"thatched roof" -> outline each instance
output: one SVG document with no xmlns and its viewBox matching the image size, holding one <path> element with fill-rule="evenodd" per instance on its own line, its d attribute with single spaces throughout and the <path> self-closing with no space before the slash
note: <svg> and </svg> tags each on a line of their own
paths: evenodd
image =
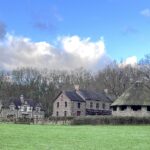
<svg viewBox="0 0 150 150">
<path fill-rule="evenodd" d="M 137 82 L 134 84 L 129 88 L 115 101 L 114 102 L 111 106 L 115 106 L 128 105 L 126 106 L 134 105 L 149 106 L 150 106 L 150 86 L 146 84 L 143 82 Z"/>
</svg>

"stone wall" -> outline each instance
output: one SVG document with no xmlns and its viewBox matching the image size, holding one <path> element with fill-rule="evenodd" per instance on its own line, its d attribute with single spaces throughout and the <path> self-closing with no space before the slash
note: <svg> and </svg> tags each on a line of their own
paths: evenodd
<svg viewBox="0 0 150 150">
<path fill-rule="evenodd" d="M 84 116 L 85 116 L 85 102 L 80 102 L 80 103 L 80 108 L 78 108 L 78 104 L 79 102 L 75 101 L 71 101 L 63 92 L 55 101 L 53 104 L 53 115 L 51 116 L 57 116 L 57 112 L 58 114 L 58 116 L 61 117 L 65 116 L 64 112 L 66 111 L 67 116 L 77 116 L 77 111 L 79 111 L 82 113 L 79 115 Z M 65 107 L 65 102 L 67 102 L 67 107 Z M 59 107 L 57 107 L 57 103 L 59 102 Z"/>
<path fill-rule="evenodd" d="M 72 100 L 72 116 L 77 116 L 77 111 L 78 111 L 82 112 L 80 114 L 80 116 L 85 116 L 86 114 L 86 106 L 85 102 L 73 102 Z M 78 108 L 78 103 L 80 103 L 80 108 Z"/>
<path fill-rule="evenodd" d="M 71 116 L 71 106 L 72 104 L 69 98 L 63 93 L 61 94 L 60 94 L 58 98 L 57 98 L 53 104 L 53 115 L 51 116 L 57 116 L 57 112 L 58 112 L 58 116 L 63 117 L 61 116 L 65 116 L 64 115 L 65 110 L 67 112 L 67 116 Z M 65 102 L 67 102 L 67 107 L 65 107 Z M 59 103 L 59 107 L 57 107 L 57 103 Z"/>
<path fill-rule="evenodd" d="M 17 110 L 13 110 L 13 111 L 9 109 L 2 109 L 1 112 L 1 117 L 3 118 L 7 118 L 12 116 L 13 117 L 14 115 L 14 118 L 18 118 L 18 111 Z"/>
<path fill-rule="evenodd" d="M 33 115 L 32 113 L 33 118 L 37 118 L 42 119 L 46 116 L 43 115 L 45 114 L 44 111 L 36 112 L 38 111 L 33 111 Z"/>
<path fill-rule="evenodd" d="M 144 107 L 144 106 L 140 109 L 142 110 L 134 111 L 132 110 L 130 106 L 128 106 L 127 109 L 123 110 L 124 111 L 120 110 L 120 109 L 118 106 L 116 111 L 113 111 L 112 109 L 112 115 L 115 116 L 128 116 L 143 117 L 150 117 L 150 111 L 147 111 L 147 107 Z"/>
<path fill-rule="evenodd" d="M 44 118 L 44 111 L 36 112 L 38 111 L 25 112 L 25 113 L 19 110 L 14 109 L 16 110 L 11 110 L 7 108 L 8 109 L 4 108 L 1 110 L 0 117 L 5 118 L 13 117 L 14 118 L 21 118 L 25 116 L 28 118 L 36 118 L 34 117 L 39 118 Z"/>
</svg>

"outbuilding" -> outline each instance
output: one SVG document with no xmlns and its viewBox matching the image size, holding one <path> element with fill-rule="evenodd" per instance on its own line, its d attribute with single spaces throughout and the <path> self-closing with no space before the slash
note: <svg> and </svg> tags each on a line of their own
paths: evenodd
<svg viewBox="0 0 150 150">
<path fill-rule="evenodd" d="M 150 85 L 147 84 L 141 81 L 138 81 L 135 83 L 122 94 L 117 100 L 112 103 L 111 107 L 112 111 L 112 115 L 117 116 L 132 116 L 145 117 L 150 116 Z"/>
</svg>

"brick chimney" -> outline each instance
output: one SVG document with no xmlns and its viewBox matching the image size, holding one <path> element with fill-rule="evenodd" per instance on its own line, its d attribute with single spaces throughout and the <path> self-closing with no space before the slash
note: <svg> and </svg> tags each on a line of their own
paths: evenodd
<svg viewBox="0 0 150 150">
<path fill-rule="evenodd" d="M 78 84 L 75 84 L 74 87 L 76 91 L 79 91 L 80 88 Z"/>
<path fill-rule="evenodd" d="M 107 94 L 108 94 L 108 89 L 104 89 L 104 93 Z"/>
<path fill-rule="evenodd" d="M 24 103 L 24 96 L 22 95 L 21 94 L 20 99 L 21 103 Z"/>
</svg>

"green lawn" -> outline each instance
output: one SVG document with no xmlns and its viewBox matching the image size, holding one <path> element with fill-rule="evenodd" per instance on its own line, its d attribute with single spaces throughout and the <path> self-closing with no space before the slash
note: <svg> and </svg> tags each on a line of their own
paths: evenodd
<svg viewBox="0 0 150 150">
<path fill-rule="evenodd" d="M 150 150 L 150 126 L 62 126 L 42 125 L 26 125 L 4 124 L 0 124 L 0 150 Z"/>
</svg>

